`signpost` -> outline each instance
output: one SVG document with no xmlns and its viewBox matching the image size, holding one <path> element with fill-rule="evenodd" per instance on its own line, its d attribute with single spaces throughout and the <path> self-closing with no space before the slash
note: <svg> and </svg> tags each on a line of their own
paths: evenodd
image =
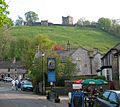
<svg viewBox="0 0 120 107">
<path fill-rule="evenodd" d="M 56 70 L 55 72 L 56 68 L 56 58 L 52 57 L 48 57 L 50 58 L 47 58 L 47 62 L 48 70 L 48 82 L 50 82 L 51 87 L 55 81 L 56 83 Z"/>
<path fill-rule="evenodd" d="M 52 91 L 52 86 L 54 85 L 54 82 L 56 82 L 56 58 L 52 57 L 48 57 L 50 58 L 47 58 L 47 62 L 48 72 L 48 82 L 50 82 L 51 88 Z M 59 97 L 57 93 L 53 91 L 50 92 L 50 94 L 49 92 L 47 98 L 50 99 L 54 99 L 56 103 L 59 103 L 60 101 Z"/>
</svg>

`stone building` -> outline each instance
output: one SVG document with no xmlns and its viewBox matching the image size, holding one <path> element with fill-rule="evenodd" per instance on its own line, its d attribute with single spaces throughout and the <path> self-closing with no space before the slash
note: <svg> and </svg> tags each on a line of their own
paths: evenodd
<svg viewBox="0 0 120 107">
<path fill-rule="evenodd" d="M 99 53 L 97 49 L 94 49 L 92 52 L 92 58 L 89 54 L 90 51 L 81 47 L 77 49 L 68 48 L 67 50 L 61 51 L 59 53 L 62 57 L 63 61 L 67 56 L 68 58 L 68 56 L 72 58 L 72 61 L 75 65 L 76 63 L 76 69 L 74 77 L 75 76 L 86 75 L 90 76 L 88 75 L 97 75 L 97 70 L 100 69 L 101 65 L 101 61 L 102 55 L 103 54 Z"/>
<path fill-rule="evenodd" d="M 73 17 L 69 16 L 65 17 L 62 16 L 62 24 L 65 25 L 73 25 Z"/>
<path fill-rule="evenodd" d="M 41 20 L 41 26 L 48 26 L 48 20 Z"/>
<path fill-rule="evenodd" d="M 91 51 L 92 57 L 91 57 L 89 53 L 90 51 L 83 48 L 79 48 L 71 55 L 73 60 L 73 63 L 77 64 L 76 65 L 77 72 L 76 75 L 97 75 L 97 70 L 100 69 L 101 65 L 101 59 L 102 55 L 96 50 Z"/>
<path fill-rule="evenodd" d="M 15 78 L 16 77 L 20 79 L 25 77 L 26 71 L 25 67 L 23 65 L 20 61 L 16 61 L 15 63 L 11 61 L 0 61 L 0 79 L 3 79 L 5 77 L 10 77 Z"/>
</svg>

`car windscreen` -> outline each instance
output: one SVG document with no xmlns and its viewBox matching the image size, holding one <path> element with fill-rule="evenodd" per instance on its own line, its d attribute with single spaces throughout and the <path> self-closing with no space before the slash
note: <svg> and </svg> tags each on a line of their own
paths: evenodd
<svg viewBox="0 0 120 107">
<path fill-rule="evenodd" d="M 32 83 L 30 82 L 25 82 L 22 84 L 27 85 L 32 85 Z"/>
</svg>

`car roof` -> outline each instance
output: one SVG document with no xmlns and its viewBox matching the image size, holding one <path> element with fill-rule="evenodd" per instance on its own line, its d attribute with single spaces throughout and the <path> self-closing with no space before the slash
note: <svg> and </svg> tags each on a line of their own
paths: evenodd
<svg viewBox="0 0 120 107">
<path fill-rule="evenodd" d="M 120 90 L 106 90 L 109 91 L 114 92 L 118 94 L 120 94 Z"/>
<path fill-rule="evenodd" d="M 3 77 L 6 78 L 12 78 L 10 77 Z"/>
</svg>

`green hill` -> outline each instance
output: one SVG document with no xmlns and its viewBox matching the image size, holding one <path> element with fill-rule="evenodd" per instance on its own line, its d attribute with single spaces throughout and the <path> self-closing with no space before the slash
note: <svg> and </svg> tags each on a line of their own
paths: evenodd
<svg viewBox="0 0 120 107">
<path fill-rule="evenodd" d="M 70 41 L 71 47 L 77 47 L 81 46 L 88 49 L 93 48 L 98 48 L 103 54 L 111 48 L 118 43 L 119 43 L 120 39 L 120 38 L 102 31 L 98 29 L 94 28 L 81 28 L 73 27 L 57 26 L 50 26 L 46 27 L 40 26 L 23 26 L 21 27 L 14 27 L 10 29 L 11 35 L 17 37 L 28 37 L 32 39 L 33 36 L 38 36 L 36 35 L 42 34 L 46 35 L 52 40 L 57 42 L 55 43 L 66 45 L 68 40 Z"/>
</svg>

